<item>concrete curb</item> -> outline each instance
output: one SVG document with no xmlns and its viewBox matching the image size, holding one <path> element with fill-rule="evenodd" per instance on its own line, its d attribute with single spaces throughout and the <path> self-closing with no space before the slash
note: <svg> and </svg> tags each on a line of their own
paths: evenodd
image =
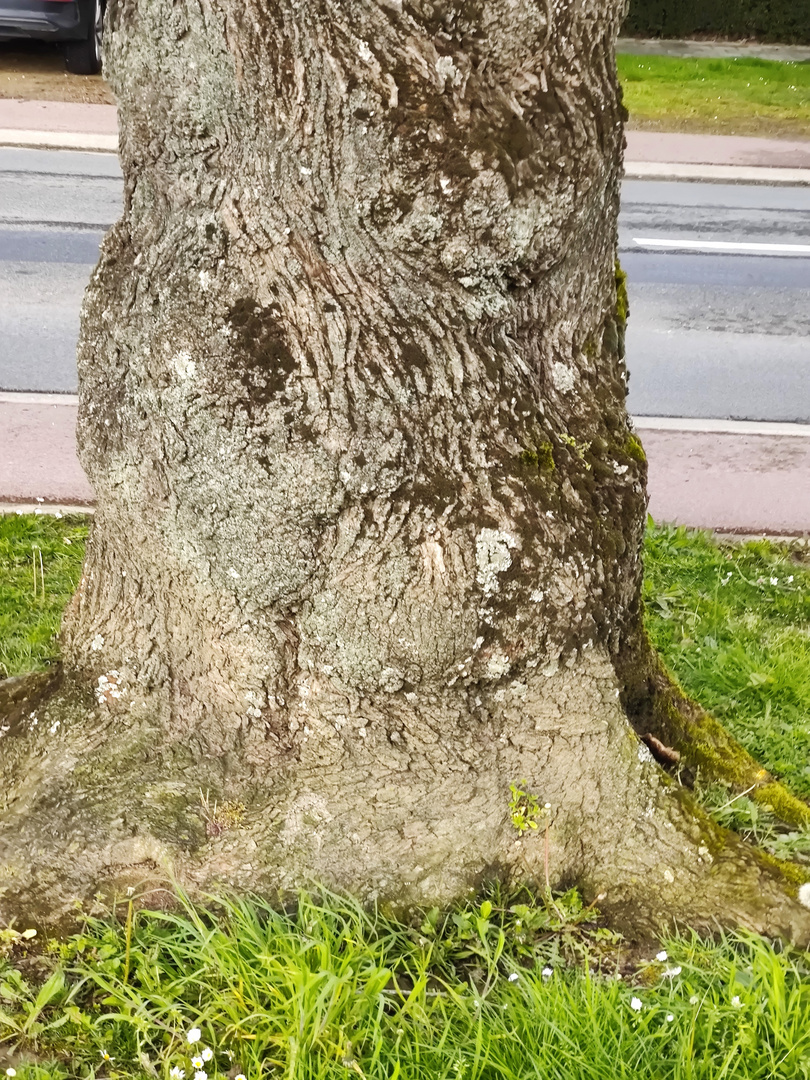
<svg viewBox="0 0 810 1080">
<path fill-rule="evenodd" d="M 693 432 L 710 434 L 761 435 L 792 438 L 799 437 L 810 437 L 810 425 L 783 422 L 749 421 L 679 417 L 633 416 L 632 421 L 638 431 L 662 431 Z"/>
<path fill-rule="evenodd" d="M 0 515 L 23 514 L 40 514 L 65 517 L 64 516 L 75 514 L 95 514 L 95 508 L 94 504 L 42 503 L 35 502 L 21 503 L 0 501 Z"/>
<path fill-rule="evenodd" d="M 624 174 L 626 179 L 650 180 L 689 181 L 736 183 L 788 186 L 810 186 L 810 169 L 779 168 L 758 166 L 712 165 L 685 163 L 646 162 L 626 161 Z"/>
<path fill-rule="evenodd" d="M 118 135 L 91 133 L 48 131 L 29 131 L 10 128 L 0 129 L 0 146 L 27 148 L 61 150 L 73 150 L 110 153 L 118 153 Z"/>
</svg>

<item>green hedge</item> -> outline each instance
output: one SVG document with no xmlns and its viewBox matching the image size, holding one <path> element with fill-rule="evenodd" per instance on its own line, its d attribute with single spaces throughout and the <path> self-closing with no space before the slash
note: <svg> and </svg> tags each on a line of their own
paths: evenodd
<svg viewBox="0 0 810 1080">
<path fill-rule="evenodd" d="M 749 38 L 790 43 L 810 43 L 810 0 L 631 0 L 629 14 L 624 26 L 624 35 L 679 38 L 707 34 L 734 39 Z"/>
</svg>

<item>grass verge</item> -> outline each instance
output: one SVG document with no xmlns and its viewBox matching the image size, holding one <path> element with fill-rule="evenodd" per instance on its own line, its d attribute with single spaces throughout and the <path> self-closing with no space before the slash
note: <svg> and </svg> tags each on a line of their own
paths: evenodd
<svg viewBox="0 0 810 1080">
<path fill-rule="evenodd" d="M 135 911 L 124 902 L 121 921 L 89 919 L 83 932 L 44 956 L 27 957 L 18 942 L 16 961 L 0 973 L 0 1036 L 10 1048 L 5 1064 L 21 1080 L 70 1077 L 246 1078 L 408 1080 L 789 1080 L 807 1076 L 810 1059 L 810 988 L 806 956 L 779 952 L 761 940 L 737 936 L 709 944 L 688 936 L 665 943 L 665 951 L 622 968 L 596 930 L 582 934 L 580 924 L 551 926 L 550 906 L 515 903 L 496 896 L 438 918 L 432 911 L 407 924 L 329 894 L 301 897 L 294 910 L 280 912 L 258 899 L 219 899 L 209 910 L 187 906 L 179 912 Z M 567 967 L 563 954 L 575 938 L 579 962 Z"/>
<path fill-rule="evenodd" d="M 650 638 L 689 695 L 715 716 L 757 760 L 802 798 L 810 799 L 810 548 L 788 546 L 764 540 L 740 544 L 717 544 L 709 535 L 664 527 L 647 529 L 644 595 Z"/>
<path fill-rule="evenodd" d="M 0 514 L 0 679 L 42 668 L 56 655 L 56 638 L 62 613 L 79 580 L 88 526 L 87 517 L 79 515 L 57 518 L 50 515 Z"/>
<path fill-rule="evenodd" d="M 657 57 L 620 54 L 616 59 L 632 127 L 669 131 L 699 132 L 775 137 L 810 138 L 810 63 L 768 61 L 755 58 L 718 59 Z"/>
</svg>

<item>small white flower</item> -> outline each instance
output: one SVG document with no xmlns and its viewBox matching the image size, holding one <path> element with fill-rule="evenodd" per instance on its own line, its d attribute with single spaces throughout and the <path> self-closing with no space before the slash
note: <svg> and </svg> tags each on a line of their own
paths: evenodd
<svg viewBox="0 0 810 1080">
<path fill-rule="evenodd" d="M 642 1009 L 642 1001 L 637 997 L 632 997 L 630 1003 L 630 1008 L 637 1012 Z"/>
<path fill-rule="evenodd" d="M 206 1062 L 210 1061 L 213 1057 L 213 1050 L 207 1047 L 202 1050 L 201 1055 L 203 1061 Z"/>
<path fill-rule="evenodd" d="M 674 1015 L 670 1013 L 668 1013 L 666 1017 L 667 1022 L 671 1022 L 674 1021 Z"/>
<path fill-rule="evenodd" d="M 740 1007 L 741 1003 L 739 996 L 735 995 L 731 1000 L 732 1007 Z"/>
<path fill-rule="evenodd" d="M 690 1004 L 694 1005 L 698 1004 L 699 1000 L 700 999 L 696 996 L 694 995 L 689 998 Z"/>
<path fill-rule="evenodd" d="M 109 1062 L 114 1060 L 106 1049 L 101 1051 L 101 1060 L 104 1062 Z"/>
<path fill-rule="evenodd" d="M 519 977 L 519 975 L 518 974 L 513 972 L 509 974 L 508 979 L 509 982 L 514 982 L 518 981 Z"/>
<path fill-rule="evenodd" d="M 8 1077 L 12 1077 L 16 1076 L 16 1071 L 17 1070 L 12 1067 L 10 1067 L 6 1069 L 6 1074 Z"/>
<path fill-rule="evenodd" d="M 90 644 L 91 650 L 96 651 L 100 650 L 104 644 L 104 637 L 98 633 L 92 640 Z"/>
<path fill-rule="evenodd" d="M 550 978 L 553 974 L 553 969 L 548 966 L 543 968 L 541 973 L 543 978 L 546 979 Z"/>
<path fill-rule="evenodd" d="M 777 586 L 778 584 L 778 578 L 774 577 L 772 577 L 768 580 L 770 580 L 770 584 L 773 586 Z"/>
<path fill-rule="evenodd" d="M 61 519 L 63 516 L 62 512 L 56 511 L 53 516 L 57 519 Z"/>
<path fill-rule="evenodd" d="M 236 1080 L 246 1080 L 246 1079 L 245 1075 L 240 1073 L 233 1079 Z"/>
<path fill-rule="evenodd" d="M 171 1080 L 184 1080 L 185 1074 L 185 1070 L 175 1065 L 170 1071 L 170 1076 Z"/>
<path fill-rule="evenodd" d="M 675 978 L 680 974 L 682 970 L 681 966 L 677 966 L 666 970 L 662 973 L 662 977 L 667 978 Z"/>
<path fill-rule="evenodd" d="M 201 1036 L 201 1030 L 197 1027 L 192 1027 L 188 1032 L 186 1038 L 188 1043 L 192 1045 L 196 1043 L 200 1040 Z"/>
<path fill-rule="evenodd" d="M 194 1075 L 194 1080 L 207 1080 L 207 1073 L 203 1070 L 197 1070 Z"/>
<path fill-rule="evenodd" d="M 201 1069 L 204 1063 L 203 1059 L 200 1055 L 196 1055 L 191 1058 L 191 1063 L 193 1068 L 197 1069 Z"/>
<path fill-rule="evenodd" d="M 810 882 L 806 882 L 798 889 L 798 899 L 801 904 L 807 908 L 810 908 Z"/>
<path fill-rule="evenodd" d="M 656 954 L 656 960 L 660 962 L 665 962 L 668 957 L 666 951 L 662 950 Z"/>
</svg>

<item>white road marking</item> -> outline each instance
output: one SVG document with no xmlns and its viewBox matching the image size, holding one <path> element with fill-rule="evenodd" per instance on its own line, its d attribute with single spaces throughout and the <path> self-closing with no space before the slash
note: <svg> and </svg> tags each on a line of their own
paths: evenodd
<svg viewBox="0 0 810 1080">
<path fill-rule="evenodd" d="M 634 243 L 639 246 L 649 248 L 702 251 L 739 252 L 806 256 L 810 255 L 810 244 L 793 244 L 758 242 L 709 241 L 656 238 L 634 238 Z"/>
</svg>

